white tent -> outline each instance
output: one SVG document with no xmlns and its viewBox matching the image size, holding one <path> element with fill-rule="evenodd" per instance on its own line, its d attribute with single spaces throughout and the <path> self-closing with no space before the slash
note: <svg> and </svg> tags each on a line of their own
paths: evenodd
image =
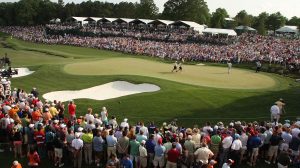
<svg viewBox="0 0 300 168">
<path fill-rule="evenodd" d="M 71 17 L 71 19 L 75 20 L 77 22 L 82 22 L 88 18 L 86 17 Z"/>
<path fill-rule="evenodd" d="M 280 28 L 275 31 L 277 33 L 292 33 L 297 34 L 299 32 L 297 28 L 297 26 L 284 26 Z"/>
<path fill-rule="evenodd" d="M 176 21 L 170 24 L 173 25 L 184 25 L 190 28 L 192 28 L 196 31 L 199 31 L 200 34 L 207 26 L 205 25 L 201 25 L 195 22 L 189 21 L 184 21 L 178 20 L 180 21 Z"/>
<path fill-rule="evenodd" d="M 100 17 L 89 17 L 84 20 L 86 21 L 93 21 L 97 22 L 103 18 Z"/>
<path fill-rule="evenodd" d="M 251 31 L 255 31 L 257 30 L 251 27 L 247 26 L 240 25 L 242 26 L 239 26 L 235 27 L 235 30 L 242 30 Z"/>
<path fill-rule="evenodd" d="M 234 30 L 230 29 L 223 29 L 211 28 L 207 28 L 203 30 L 202 33 L 213 34 L 215 35 L 220 34 L 224 34 L 230 36 L 237 36 L 237 34 Z"/>
<path fill-rule="evenodd" d="M 167 26 L 171 24 L 172 23 L 174 22 L 170 20 L 165 20 L 157 19 L 148 23 L 149 24 L 155 24 L 159 23 L 163 24 Z"/>
</svg>

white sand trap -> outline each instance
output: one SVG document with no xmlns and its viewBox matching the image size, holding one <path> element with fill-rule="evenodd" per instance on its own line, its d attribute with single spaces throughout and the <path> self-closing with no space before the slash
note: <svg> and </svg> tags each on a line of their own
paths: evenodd
<svg viewBox="0 0 300 168">
<path fill-rule="evenodd" d="M 135 94 L 147 92 L 154 92 L 160 90 L 160 89 L 161 88 L 156 85 L 143 83 L 144 84 L 134 84 L 124 81 L 114 81 L 116 82 L 112 82 L 97 86 L 81 90 L 75 91 L 65 90 L 67 91 L 58 91 L 47 93 L 43 95 L 43 98 L 51 101 L 58 100 L 63 102 L 75 99 L 86 99 L 103 100 L 121 97 L 124 96 Z"/>
<path fill-rule="evenodd" d="M 31 71 L 27 68 L 14 68 L 18 70 L 18 75 L 12 75 L 12 78 L 14 78 L 26 76 L 31 74 L 35 72 L 33 71 Z"/>
<path fill-rule="evenodd" d="M 205 64 L 201 63 L 195 65 L 201 66 L 205 66 Z"/>
</svg>

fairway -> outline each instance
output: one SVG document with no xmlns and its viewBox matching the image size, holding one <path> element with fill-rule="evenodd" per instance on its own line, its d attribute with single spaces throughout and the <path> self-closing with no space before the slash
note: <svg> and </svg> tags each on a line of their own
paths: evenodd
<svg viewBox="0 0 300 168">
<path fill-rule="evenodd" d="M 90 62 L 85 62 L 69 64 L 64 67 L 65 72 L 75 75 L 132 75 L 145 76 L 169 80 L 187 84 L 209 87 L 221 88 L 240 89 L 262 89 L 274 87 L 276 83 L 273 78 L 270 77 L 261 73 L 255 73 L 252 71 L 232 68 L 231 74 L 227 74 L 227 68 L 223 67 L 209 66 L 185 65 L 183 67 L 184 70 L 181 72 L 171 72 L 173 65 L 171 64 L 164 63 L 142 59 L 134 58 L 112 58 L 110 59 L 102 60 Z"/>
</svg>

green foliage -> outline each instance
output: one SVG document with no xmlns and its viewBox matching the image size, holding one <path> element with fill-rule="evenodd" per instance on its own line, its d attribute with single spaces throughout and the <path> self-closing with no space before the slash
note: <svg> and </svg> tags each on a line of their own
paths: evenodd
<svg viewBox="0 0 300 168">
<path fill-rule="evenodd" d="M 151 19 L 155 19 L 157 15 L 159 10 L 158 11 L 158 7 L 155 4 L 153 0 L 140 0 L 140 2 L 137 7 L 137 16 L 140 18 L 145 19 L 143 18 L 149 19 L 147 18 Z"/>
<path fill-rule="evenodd" d="M 225 18 L 229 17 L 228 13 L 227 13 L 226 9 L 222 8 L 218 8 L 217 10 L 216 8 L 216 11 L 212 13 L 212 16 L 210 22 L 210 26 L 214 28 L 225 28 L 226 24 Z"/>
<path fill-rule="evenodd" d="M 286 20 L 284 16 L 282 16 L 280 12 L 276 12 L 278 13 L 274 13 L 269 16 L 266 22 L 267 26 L 268 29 L 271 30 L 275 31 L 277 29 L 281 27 L 285 24 Z"/>
<path fill-rule="evenodd" d="M 184 20 L 193 21 L 202 24 L 208 24 L 210 20 L 210 16 L 208 7 L 205 1 L 203 0 L 168 0 L 164 5 L 165 8 L 162 14 L 162 15 L 164 19 L 177 20 Z"/>
<path fill-rule="evenodd" d="M 262 35 L 266 35 L 266 22 L 269 16 L 269 14 L 265 12 L 262 13 L 257 17 L 254 18 L 254 22 L 253 26 L 257 31 L 258 33 Z"/>
<path fill-rule="evenodd" d="M 252 15 L 248 15 L 248 13 L 244 10 L 240 11 L 235 17 L 235 21 L 236 20 L 238 25 L 248 26 L 252 26 L 253 20 L 254 19 Z"/>
</svg>

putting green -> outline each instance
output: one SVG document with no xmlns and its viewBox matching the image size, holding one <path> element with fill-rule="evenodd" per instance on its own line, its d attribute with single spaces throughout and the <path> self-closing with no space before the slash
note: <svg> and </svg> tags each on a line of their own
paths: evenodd
<svg viewBox="0 0 300 168">
<path fill-rule="evenodd" d="M 142 59 L 134 58 L 111 58 L 113 59 L 108 59 L 90 62 L 74 63 L 68 64 L 63 68 L 66 73 L 77 75 L 132 75 L 145 76 L 169 80 L 183 83 L 201 86 L 214 87 L 218 88 L 249 89 L 261 89 L 268 88 L 272 87 L 276 85 L 276 81 L 272 78 L 268 76 L 261 73 L 255 73 L 252 71 L 232 68 L 231 74 L 227 74 L 227 68 L 223 67 L 208 66 L 186 65 L 183 66 L 183 72 L 171 72 L 173 65 L 159 62 Z"/>
</svg>

